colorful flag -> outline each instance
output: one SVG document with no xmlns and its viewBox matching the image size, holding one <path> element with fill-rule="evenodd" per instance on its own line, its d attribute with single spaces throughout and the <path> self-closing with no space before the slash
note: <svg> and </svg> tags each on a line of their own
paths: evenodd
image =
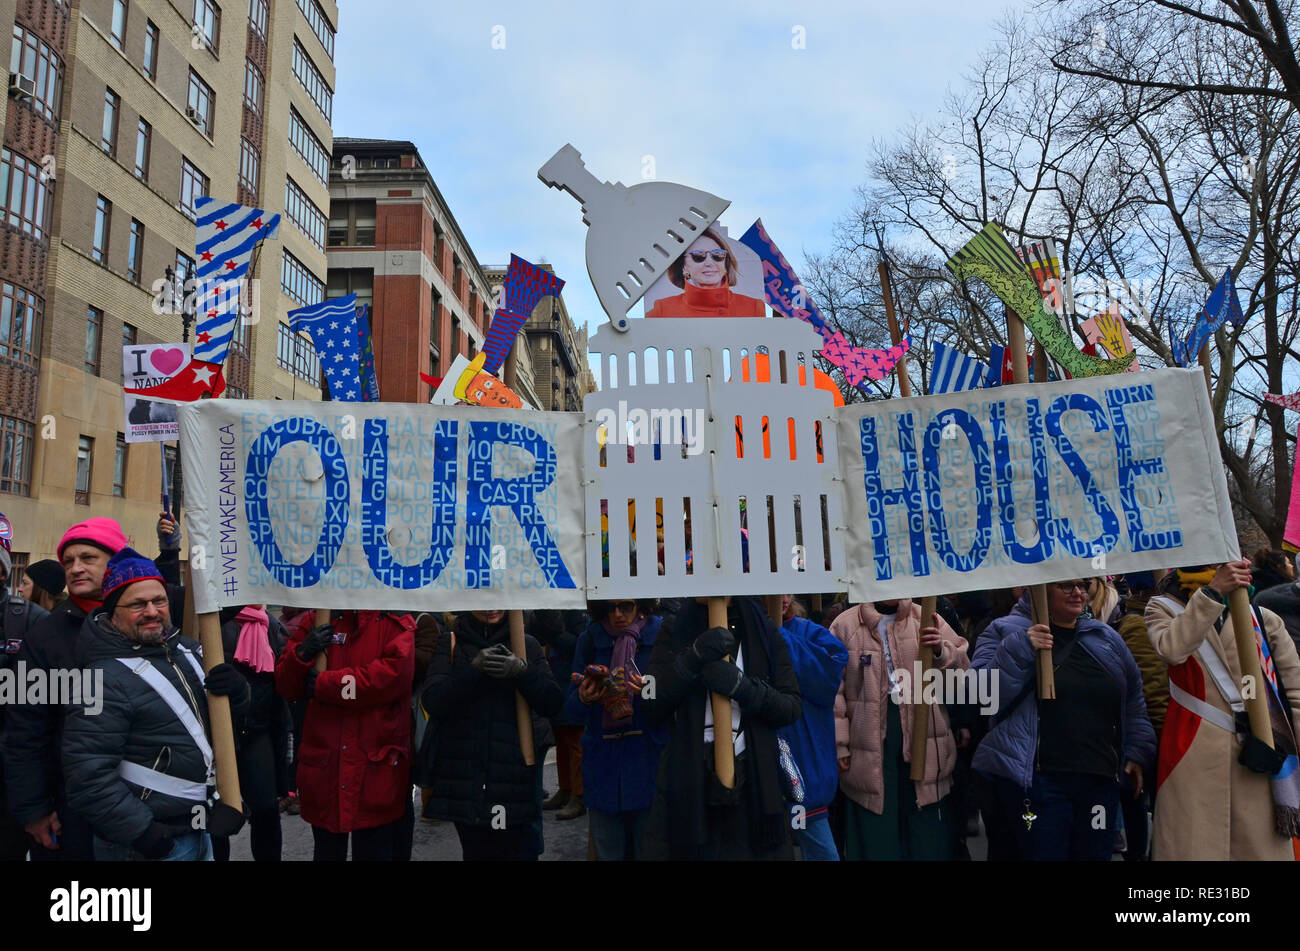
<svg viewBox="0 0 1300 951">
<path fill-rule="evenodd" d="M 1110 358 L 1122 357 L 1134 349 L 1126 324 L 1121 314 L 1117 303 L 1112 303 L 1105 309 L 1083 323 L 1081 328 L 1089 344 L 1101 347 Z M 1129 365 L 1129 372 L 1138 372 L 1140 368 L 1136 360 Z"/>
<path fill-rule="evenodd" d="M 1300 392 L 1292 394 L 1282 395 L 1267 393 L 1263 393 L 1263 399 L 1280 406 L 1287 410 L 1300 411 Z"/>
<path fill-rule="evenodd" d="M 1017 248 L 1017 254 L 1035 279 L 1044 300 L 1045 309 L 1055 314 L 1057 321 L 1065 332 L 1072 335 L 1072 330 L 1067 309 L 1064 305 L 1064 286 L 1061 279 L 1063 271 L 1055 240 L 1048 238 L 1027 243 Z M 1071 376 L 1051 354 L 1047 354 L 1051 374 L 1057 379 L 1067 379 Z M 1031 360 L 1030 369 L 1032 376 L 1033 364 Z"/>
<path fill-rule="evenodd" d="M 488 355 L 481 370 L 494 376 L 505 360 L 522 326 L 543 297 L 559 295 L 565 283 L 555 275 L 512 254 L 504 281 L 502 306 L 494 314 L 482 347 L 482 352 Z"/>
<path fill-rule="evenodd" d="M 195 312 L 197 322 L 193 359 L 215 364 L 223 364 L 239 318 L 240 292 L 255 250 L 260 242 L 275 235 L 280 219 L 280 214 L 269 215 L 260 209 L 220 202 L 208 197 L 200 197 L 195 202 L 197 214 L 196 268 L 194 275 L 198 284 Z"/>
<path fill-rule="evenodd" d="M 364 305 L 357 313 L 357 324 L 363 400 L 369 402 L 379 402 L 380 395 L 376 372 L 371 329 L 369 317 L 371 305 Z"/>
<path fill-rule="evenodd" d="M 331 399 L 343 401 L 363 401 L 360 352 L 358 342 L 356 295 L 351 294 L 288 312 L 289 326 L 292 331 L 304 331 L 311 337 L 328 382 Z"/>
<path fill-rule="evenodd" d="M 1235 326 L 1240 326 L 1245 320 L 1234 285 L 1231 269 L 1228 269 L 1210 294 L 1205 304 L 1197 316 L 1190 333 L 1185 340 L 1180 338 L 1174 329 L 1171 317 L 1170 333 L 1173 356 L 1177 366 L 1186 367 L 1195 361 L 1208 338 L 1224 326 L 1225 322 L 1230 322 Z"/>
<path fill-rule="evenodd" d="M 931 395 L 946 394 L 980 388 L 986 386 L 990 367 L 978 360 L 967 356 L 937 341 L 934 345 L 934 354 L 929 383 L 929 391 Z"/>
</svg>

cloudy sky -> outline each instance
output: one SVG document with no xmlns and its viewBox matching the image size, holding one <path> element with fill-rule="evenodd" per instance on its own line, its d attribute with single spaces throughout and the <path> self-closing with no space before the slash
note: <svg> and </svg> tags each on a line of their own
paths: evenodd
<svg viewBox="0 0 1300 951">
<path fill-rule="evenodd" d="M 402 0 L 344 0 L 340 10 L 334 126 L 335 136 L 409 139 L 416 144 L 481 264 L 505 263 L 510 253 L 552 264 L 567 283 L 564 295 L 573 319 L 594 331 L 604 318 L 585 270 L 585 229 L 576 200 L 539 182 L 535 172 L 562 144 L 573 143 L 598 179 L 636 185 L 653 162 L 654 177 L 707 190 L 733 202 L 722 221 L 736 238 L 759 216 L 797 269 L 805 252 L 826 250 L 833 222 L 851 203 L 873 137 L 889 137 L 912 116 L 929 117 L 991 37 L 991 24 L 1009 5 L 997 0 L 916 0 L 901 4 L 849 2 L 688 2 L 418 3 Z"/>
</svg>

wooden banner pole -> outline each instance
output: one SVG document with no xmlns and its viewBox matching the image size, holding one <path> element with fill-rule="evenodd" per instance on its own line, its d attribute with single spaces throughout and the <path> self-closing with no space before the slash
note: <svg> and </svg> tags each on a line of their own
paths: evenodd
<svg viewBox="0 0 1300 951">
<path fill-rule="evenodd" d="M 535 766 L 535 750 L 530 707 L 525 698 L 516 690 L 516 708 L 517 728 L 521 752 L 526 765 Z M 510 648 L 515 655 L 527 662 L 523 614 L 523 610 L 511 610 L 506 613 L 508 617 Z"/>
<path fill-rule="evenodd" d="M 1013 377 L 1015 384 L 1028 383 L 1028 359 L 1024 324 L 1018 315 L 1008 306 L 1006 314 L 1008 345 L 1012 354 Z M 1052 664 L 1052 654 L 1050 649 L 1038 650 L 1037 664 L 1038 678 L 1038 695 L 1040 699 L 1055 699 L 1054 670 Z M 1031 596 L 1034 607 L 1034 623 L 1051 625 L 1047 606 L 1046 585 L 1038 584 L 1031 587 Z"/>
<path fill-rule="evenodd" d="M 1239 664 L 1244 683 L 1256 685 L 1252 695 L 1244 700 L 1252 734 L 1273 749 L 1273 735 L 1267 700 L 1267 686 L 1264 682 L 1258 646 L 1255 639 L 1253 618 L 1248 590 L 1239 587 L 1227 596 Z M 1198 361 L 1204 373 L 1211 403 L 1214 396 L 1208 342 L 1198 352 Z"/>
<path fill-rule="evenodd" d="M 882 259 L 878 266 L 878 273 L 881 283 L 883 297 L 892 345 L 897 346 L 901 343 L 902 337 L 901 330 L 896 314 L 887 262 Z M 910 380 L 906 368 L 906 355 L 904 354 L 897 362 L 895 370 L 899 385 L 901 398 L 911 398 Z"/>
<path fill-rule="evenodd" d="M 207 699 L 219 803 L 234 809 L 242 816 L 243 811 L 232 719 L 228 697 L 208 694 Z M 225 661 L 219 613 L 206 613 L 197 615 L 199 639 L 202 646 L 205 673 Z"/>
<path fill-rule="evenodd" d="M 717 778 L 723 787 L 729 789 L 734 788 L 735 780 L 734 750 L 731 731 L 732 701 L 726 696 L 714 693 L 711 698 L 714 727 L 714 762 Z M 728 598 L 715 596 L 708 599 L 708 627 L 728 627 L 727 612 Z"/>
<path fill-rule="evenodd" d="M 932 667 L 934 656 L 930 648 L 921 647 L 918 652 L 921 668 L 920 672 L 921 684 L 914 684 L 913 690 L 919 692 L 923 699 L 921 703 L 914 705 L 912 734 L 910 778 L 915 782 L 923 782 L 925 778 L 927 743 L 931 711 L 929 702 L 924 700 L 923 684 L 925 675 Z M 927 596 L 922 599 L 920 624 L 922 631 L 934 623 L 937 597 Z"/>
</svg>

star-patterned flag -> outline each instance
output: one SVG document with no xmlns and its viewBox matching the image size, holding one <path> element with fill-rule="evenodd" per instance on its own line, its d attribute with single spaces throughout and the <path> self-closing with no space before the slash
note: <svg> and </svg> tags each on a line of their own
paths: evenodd
<svg viewBox="0 0 1300 951">
<path fill-rule="evenodd" d="M 240 316 L 239 306 L 241 289 L 255 250 L 260 242 L 275 235 L 280 219 L 280 214 L 269 214 L 259 209 L 218 201 L 209 197 L 199 197 L 195 203 L 197 214 L 196 268 L 194 275 L 198 285 L 195 297 L 196 335 L 193 351 L 193 359 L 218 365 L 223 364 Z"/>
<path fill-rule="evenodd" d="M 320 303 L 288 312 L 289 324 L 292 331 L 304 331 L 311 337 L 328 382 L 331 399 L 343 401 L 362 401 L 361 363 L 357 324 L 356 295 L 350 294 L 345 297 L 325 300 Z"/>
</svg>

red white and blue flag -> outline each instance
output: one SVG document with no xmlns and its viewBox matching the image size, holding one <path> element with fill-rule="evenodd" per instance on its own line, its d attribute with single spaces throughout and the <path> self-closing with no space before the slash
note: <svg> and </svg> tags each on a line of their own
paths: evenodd
<svg viewBox="0 0 1300 951">
<path fill-rule="evenodd" d="M 195 312 L 197 322 L 193 358 L 208 363 L 223 364 L 240 317 L 240 293 L 255 250 L 261 241 L 274 236 L 280 220 L 280 214 L 269 214 L 260 209 L 221 202 L 209 197 L 200 197 L 195 203 L 197 214 L 196 271 L 197 286 Z"/>
</svg>

